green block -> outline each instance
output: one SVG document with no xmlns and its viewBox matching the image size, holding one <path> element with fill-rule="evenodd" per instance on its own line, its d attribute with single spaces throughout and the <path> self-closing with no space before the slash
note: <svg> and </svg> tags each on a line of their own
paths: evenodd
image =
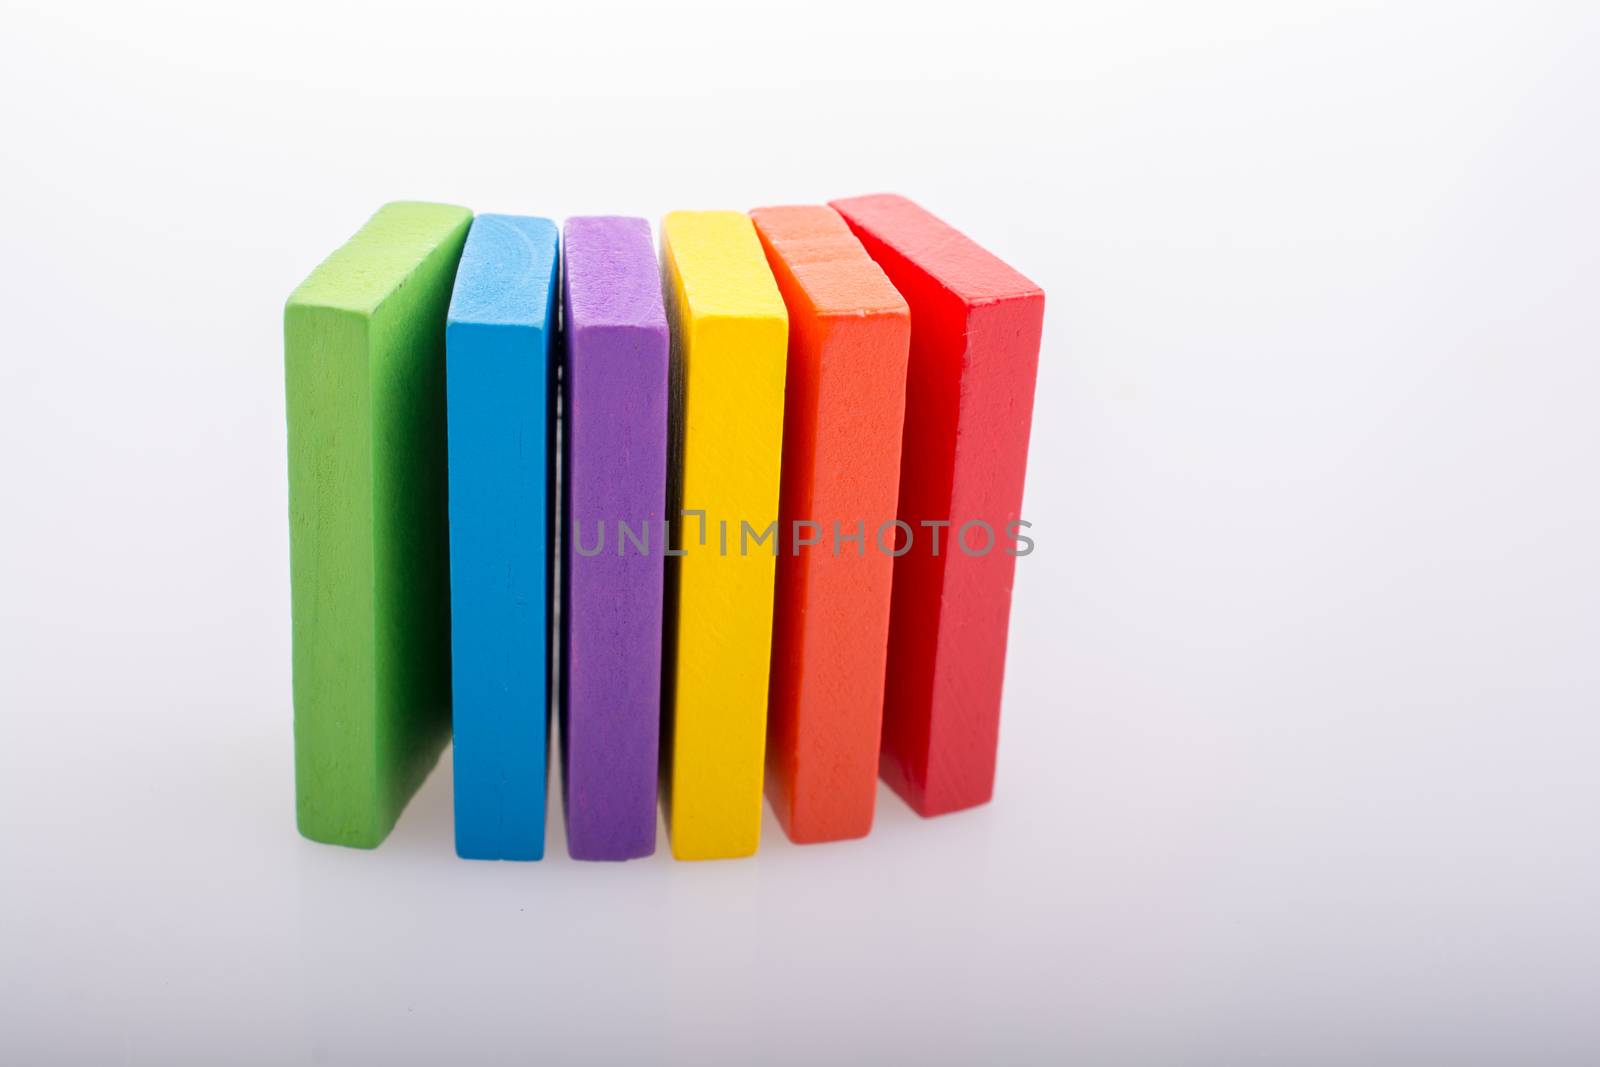
<svg viewBox="0 0 1600 1067">
<path fill-rule="evenodd" d="M 402 202 L 385 205 L 351 240 L 322 263 L 289 298 L 285 311 L 295 753 L 298 827 L 313 840 L 369 849 L 382 842 L 450 737 L 450 663 L 444 325 L 454 277 L 473 214 L 462 207 Z"/>
</svg>

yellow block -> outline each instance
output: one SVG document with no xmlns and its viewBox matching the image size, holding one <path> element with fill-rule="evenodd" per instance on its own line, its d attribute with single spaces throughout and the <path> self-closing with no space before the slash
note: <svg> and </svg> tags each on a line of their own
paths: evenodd
<svg viewBox="0 0 1600 1067">
<path fill-rule="evenodd" d="M 672 387 L 668 517 L 673 520 L 673 547 L 684 555 L 668 559 L 666 623 L 666 807 L 673 854 L 679 859 L 729 858 L 753 854 L 759 845 L 774 582 L 774 541 L 754 542 L 777 519 L 788 325 L 786 311 L 750 219 L 740 212 L 668 213 L 660 228 L 664 283 L 672 332 Z"/>
</svg>

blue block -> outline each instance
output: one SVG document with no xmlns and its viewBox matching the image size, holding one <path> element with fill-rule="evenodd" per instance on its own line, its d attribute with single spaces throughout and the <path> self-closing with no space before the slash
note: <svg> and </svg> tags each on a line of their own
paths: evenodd
<svg viewBox="0 0 1600 1067">
<path fill-rule="evenodd" d="M 538 860 L 544 851 L 550 698 L 549 688 L 554 438 L 554 352 L 558 275 L 558 230 L 551 220 L 482 214 L 473 222 L 457 272 L 446 327 L 446 369 L 456 850 L 462 858 Z"/>
</svg>

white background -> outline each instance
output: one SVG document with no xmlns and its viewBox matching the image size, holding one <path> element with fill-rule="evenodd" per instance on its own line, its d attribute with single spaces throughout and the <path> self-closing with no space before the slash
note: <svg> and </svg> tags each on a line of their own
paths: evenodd
<svg viewBox="0 0 1600 1067">
<path fill-rule="evenodd" d="M 552 1063 L 1595 1064 L 1600 1047 L 1600 10 L 1580 3 L 938 5 L 573 4 L 3 4 L 0 28 L 0 188 L 4 193 L 0 369 L 0 1059 L 8 1063 Z M 315 846 L 294 833 L 281 306 L 291 288 L 386 199 L 419 198 L 546 216 L 762 206 L 888 190 L 909 194 L 1015 264 L 1049 293 L 1025 511 L 1040 546 L 1018 569 L 996 799 L 984 809 L 924 822 L 886 792 L 869 840 L 798 849 L 769 820 L 757 859 L 705 864 L 587 865 L 567 860 L 558 818 L 542 864 L 476 864 L 453 858 L 447 758 L 376 853 Z"/>
</svg>

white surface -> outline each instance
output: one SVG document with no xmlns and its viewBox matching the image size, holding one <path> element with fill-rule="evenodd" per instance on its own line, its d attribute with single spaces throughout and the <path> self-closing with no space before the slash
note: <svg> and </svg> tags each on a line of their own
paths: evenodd
<svg viewBox="0 0 1600 1067">
<path fill-rule="evenodd" d="M 0 443 L 7 495 L 0 544 L 0 1059 L 8 1063 L 907 1062 L 1139 1064 L 1592 1063 L 1600 1059 L 1600 762 L 1600 285 L 1599 14 L 1588 4 L 1102 4 L 1076 11 L 920 6 L 909 23 L 858 2 L 783 19 L 741 2 L 713 21 L 667 3 L 625 12 L 471 4 L 52 5 L 4 0 L 0 43 L 0 186 L 6 195 Z M 451 854 L 448 760 L 375 854 L 317 847 L 294 834 L 280 305 L 291 288 L 383 200 L 412 196 L 552 216 L 811 201 L 890 188 L 912 195 L 1038 280 L 1050 296 L 1026 505 L 1040 548 L 1018 568 L 997 797 L 989 808 L 924 823 L 886 793 L 870 840 L 800 850 L 768 823 L 760 857 L 738 863 L 582 865 L 566 859 L 558 821 L 546 863 L 464 864 Z"/>
</svg>

